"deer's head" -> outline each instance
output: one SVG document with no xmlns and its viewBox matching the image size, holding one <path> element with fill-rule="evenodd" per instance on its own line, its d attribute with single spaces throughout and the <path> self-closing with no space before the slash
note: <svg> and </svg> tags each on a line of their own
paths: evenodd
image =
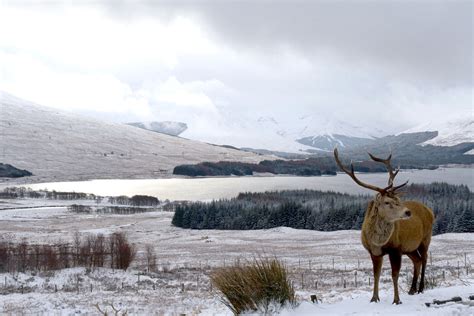
<svg viewBox="0 0 474 316">
<path fill-rule="evenodd" d="M 394 180 L 400 169 L 398 168 L 394 171 L 390 162 L 392 154 L 391 153 L 387 159 L 378 158 L 369 153 L 370 158 L 375 161 L 385 164 L 386 167 L 389 174 L 388 187 L 382 188 L 362 182 L 355 176 L 354 167 L 352 163 L 350 170 L 341 163 L 337 149 L 334 149 L 334 155 L 336 162 L 340 169 L 350 176 L 356 183 L 363 187 L 377 192 L 377 194 L 368 210 L 370 212 L 369 216 L 377 216 L 387 222 L 394 222 L 398 220 L 410 218 L 411 212 L 406 208 L 401 200 L 397 191 L 408 183 L 408 181 L 398 186 L 394 186 Z"/>
</svg>

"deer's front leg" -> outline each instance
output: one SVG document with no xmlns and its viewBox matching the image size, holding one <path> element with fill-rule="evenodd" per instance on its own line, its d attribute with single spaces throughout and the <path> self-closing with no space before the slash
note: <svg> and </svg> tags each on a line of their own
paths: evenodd
<svg viewBox="0 0 474 316">
<path fill-rule="evenodd" d="M 381 271 L 383 260 L 383 256 L 375 256 L 371 254 L 371 257 L 373 265 L 374 283 L 373 292 L 373 296 L 371 300 L 371 302 L 378 302 L 380 301 L 378 293 L 378 288 Z"/>
<path fill-rule="evenodd" d="M 399 273 L 401 266 L 401 254 L 395 251 L 396 252 L 393 252 L 389 253 L 389 257 L 391 265 L 392 272 L 392 276 L 394 291 L 394 297 L 393 304 L 397 304 L 397 305 L 402 303 L 399 298 L 398 283 Z"/>
</svg>

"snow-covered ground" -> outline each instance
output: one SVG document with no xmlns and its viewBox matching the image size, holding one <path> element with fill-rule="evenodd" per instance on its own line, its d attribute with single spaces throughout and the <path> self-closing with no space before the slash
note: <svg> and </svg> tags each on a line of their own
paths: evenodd
<svg viewBox="0 0 474 316">
<path fill-rule="evenodd" d="M 392 290 L 384 290 L 380 292 L 383 297 L 379 303 L 368 303 L 371 297 L 371 293 L 364 291 L 356 291 L 347 295 L 339 302 L 331 304 L 313 304 L 309 302 L 304 302 L 295 309 L 289 309 L 282 312 L 280 316 L 289 316 L 334 315 L 424 315 L 428 316 L 439 315 L 474 315 L 474 301 L 468 300 L 468 294 L 474 293 L 474 286 L 471 278 L 471 284 L 467 285 L 443 287 L 427 290 L 423 294 L 411 296 L 407 295 L 403 296 L 401 305 L 392 305 Z M 433 300 L 450 299 L 456 296 L 463 298 L 464 303 L 456 303 L 452 302 L 442 305 L 432 305 L 428 307 L 424 304 L 433 302 Z"/>
<path fill-rule="evenodd" d="M 14 180 L 15 182 L 26 181 L 31 182 L 62 181 L 89 179 L 118 178 L 126 179 L 170 177 L 175 166 L 182 164 L 191 164 L 207 161 L 238 161 L 256 163 L 265 159 L 272 159 L 276 157 L 262 156 L 247 152 L 153 132 L 122 124 L 108 123 L 37 105 L 4 93 L 0 92 L 0 152 L 1 162 L 32 172 L 34 176 Z"/>
<path fill-rule="evenodd" d="M 343 314 L 360 315 L 400 314 L 431 315 L 465 315 L 474 314 L 474 307 L 457 303 L 428 308 L 423 304 L 436 299 L 448 299 L 460 295 L 465 301 L 469 295 L 474 295 L 474 234 L 446 234 L 433 237 L 427 277 L 435 287 L 420 295 L 408 296 L 407 291 L 412 265 L 405 257 L 403 261 L 400 282 L 402 306 L 391 306 L 393 293 L 388 259 L 385 263 L 381 281 L 381 303 L 370 304 L 371 289 L 370 280 L 372 276 L 369 256 L 360 244 L 359 231 L 323 232 L 291 229 L 283 227 L 266 230 L 247 231 L 187 230 L 171 226 L 172 212 L 153 212 L 128 215 L 75 214 L 62 207 L 24 209 L 25 203 L 21 203 L 22 210 L 0 210 L 0 233 L 4 240 L 15 241 L 25 240 L 32 243 L 71 241 L 75 231 L 85 234 L 124 231 L 140 250 L 131 270 L 125 272 L 107 269 L 88 271 L 82 268 L 67 269 L 54 273 L 0 275 L 0 313 L 19 314 L 93 314 L 97 312 L 96 304 L 111 311 L 110 304 L 131 314 L 186 315 L 231 315 L 230 311 L 221 302 L 217 292 L 209 285 L 209 275 L 214 267 L 229 265 L 237 260 L 249 260 L 259 255 L 277 256 L 288 266 L 291 278 L 297 291 L 299 306 L 294 310 L 283 310 L 283 315 Z M 146 245 L 153 245 L 158 257 L 157 272 L 138 277 L 138 273 L 144 271 L 143 251 Z M 322 302 L 316 305 L 309 302 L 310 294 L 316 294 Z M 1 205 L 10 206 L 12 201 L 3 200 Z"/>
</svg>

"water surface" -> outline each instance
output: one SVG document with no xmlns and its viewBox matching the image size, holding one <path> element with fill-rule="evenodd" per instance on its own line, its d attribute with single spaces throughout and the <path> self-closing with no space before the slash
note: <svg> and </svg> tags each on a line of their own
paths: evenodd
<svg viewBox="0 0 474 316">
<path fill-rule="evenodd" d="M 43 183 L 27 185 L 33 189 L 44 189 L 60 191 L 70 191 L 90 193 L 109 196 L 116 195 L 126 195 L 130 196 L 140 194 L 155 196 L 160 199 L 179 200 L 206 200 L 235 197 L 239 192 L 261 192 L 275 190 L 311 189 L 320 190 L 328 190 L 355 194 L 372 192 L 357 185 L 346 174 L 342 173 L 335 176 L 306 177 L 286 176 L 254 177 L 190 178 L 158 179 L 134 180 L 113 179 L 109 180 L 96 180 L 72 182 Z M 430 183 L 435 181 L 453 184 L 465 184 L 474 192 L 474 168 L 442 168 L 435 170 L 412 170 L 400 171 L 395 182 L 400 183 L 408 180 L 412 183 Z M 383 187 L 387 185 L 388 176 L 386 173 L 368 173 L 356 175 L 363 181 Z"/>
</svg>

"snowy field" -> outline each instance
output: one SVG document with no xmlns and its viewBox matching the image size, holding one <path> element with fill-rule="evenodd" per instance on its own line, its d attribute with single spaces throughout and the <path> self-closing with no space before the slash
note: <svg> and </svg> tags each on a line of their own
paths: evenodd
<svg viewBox="0 0 474 316">
<path fill-rule="evenodd" d="M 112 307 L 133 314 L 179 315 L 231 315 L 209 282 L 209 275 L 213 268 L 228 265 L 236 261 L 246 261 L 260 255 L 275 256 L 284 261 L 290 271 L 290 275 L 296 289 L 300 304 L 295 310 L 283 310 L 282 315 L 382 315 L 474 315 L 474 305 L 453 303 L 427 308 L 424 303 L 461 296 L 466 303 L 468 296 L 474 295 L 474 234 L 446 234 L 433 237 L 427 272 L 428 286 L 435 286 L 421 295 L 409 296 L 407 292 L 412 266 L 408 259 L 404 258 L 400 279 L 401 306 L 392 306 L 393 293 L 388 259 L 385 260 L 381 282 L 380 303 L 370 305 L 372 274 L 369 256 L 360 244 L 359 231 L 322 232 L 285 228 L 251 231 L 187 230 L 171 226 L 172 212 L 152 212 L 130 215 L 75 214 L 57 202 L 34 200 L 37 208 L 23 208 L 33 200 L 0 200 L 0 208 L 21 207 L 16 209 L 0 210 L 0 231 L 4 241 L 25 241 L 32 243 L 51 243 L 59 241 L 71 241 L 76 230 L 82 234 L 124 231 L 137 246 L 139 252 L 132 268 L 125 272 L 103 268 L 92 270 L 73 268 L 55 272 L 0 274 L 0 314 L 98 314 L 98 308 L 112 312 Z M 143 252 L 146 245 L 153 245 L 158 258 L 157 272 L 146 273 Z M 312 304 L 309 299 L 311 294 L 316 294 L 322 303 Z M 46 203 L 51 206 L 39 208 L 37 204 Z"/>
</svg>

